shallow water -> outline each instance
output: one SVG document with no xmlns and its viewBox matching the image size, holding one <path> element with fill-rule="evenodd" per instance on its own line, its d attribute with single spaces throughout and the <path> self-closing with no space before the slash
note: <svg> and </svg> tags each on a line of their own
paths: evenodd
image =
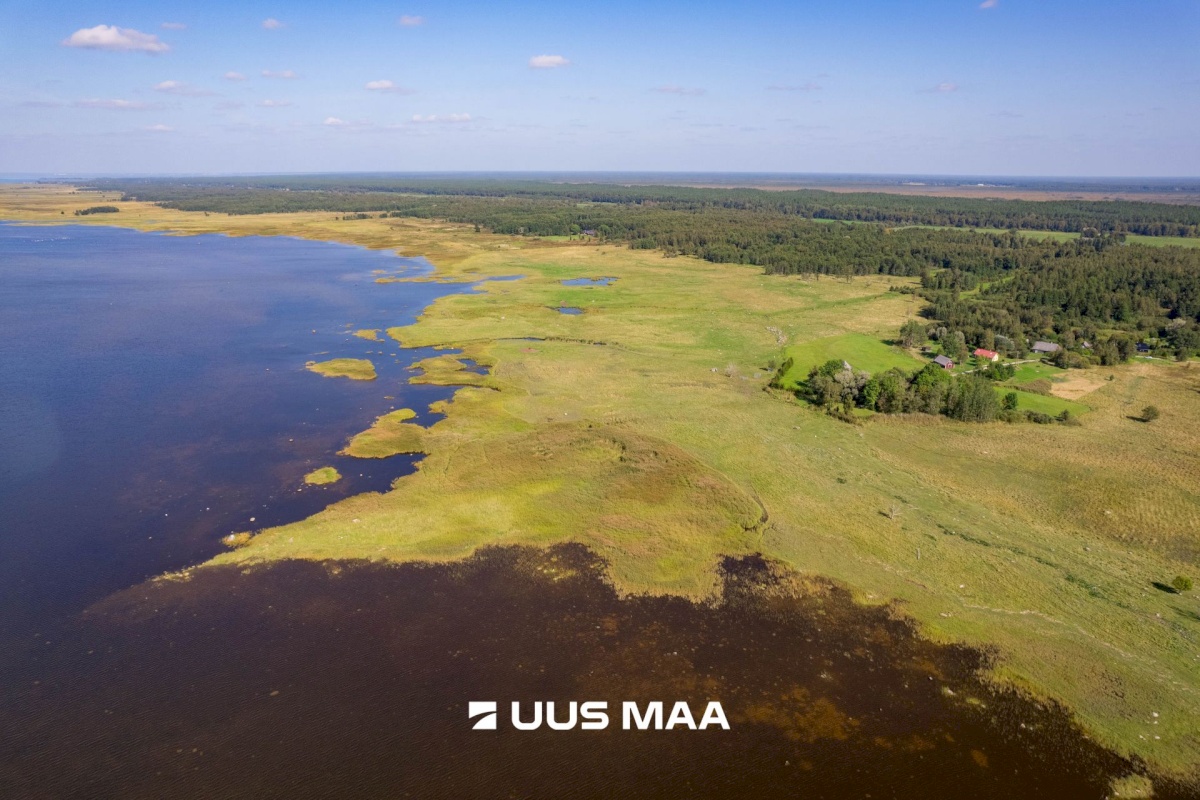
<svg viewBox="0 0 1200 800">
<path fill-rule="evenodd" d="M 408 365 L 435 352 L 354 338 L 352 330 L 406 324 L 436 297 L 470 287 L 428 283 L 375 284 L 375 270 L 425 273 L 428 263 L 361 248 L 278 237 L 171 236 L 92 226 L 29 227 L 0 224 L 0 453 L 0 630 L 43 625 L 49 616 L 75 613 L 91 601 L 150 576 L 201 561 L 219 551 L 222 535 L 306 517 L 341 497 L 368 490 L 385 491 L 394 478 L 412 471 L 412 457 L 367 461 L 336 456 L 347 438 L 393 407 L 412 406 L 422 424 L 434 421 L 427 407 L 453 390 L 407 384 Z M 305 362 L 340 356 L 372 358 L 381 376 L 373 383 L 324 378 L 303 369 Z M 346 478 L 327 487 L 305 487 L 302 475 L 325 464 L 336 466 Z"/>
<path fill-rule="evenodd" d="M 583 313 L 583 309 L 578 307 L 563 306 L 559 306 L 555 308 L 559 313 L 569 315 L 580 315 Z"/>
<path fill-rule="evenodd" d="M 603 277 L 595 279 L 585 278 L 563 279 L 562 284 L 569 286 L 608 286 L 615 282 L 617 279 L 613 277 Z"/>
<path fill-rule="evenodd" d="M 291 561 L 245 574 L 233 567 L 197 571 L 190 581 L 137 586 L 92 608 L 65 637 L 40 648 L 41 683 L 25 686 L 3 712 L 16 723 L 9 741 L 23 756 L 0 767 L 9 796 L 172 798 L 211 797 L 507 797 L 1100 798 L 1109 775 L 1126 766 L 1079 735 L 1059 712 L 989 688 L 975 678 L 979 654 L 923 642 L 886 610 L 856 607 L 844 592 L 820 581 L 801 587 L 755 558 L 725 562 L 723 603 L 709 608 L 670 598 L 619 599 L 602 579 L 603 563 L 579 546 L 549 550 L 496 549 L 459 564 L 439 566 L 323 565 Z M 503 712 L 498 731 L 471 731 L 466 708 L 471 700 L 523 701 L 607 700 L 613 720 L 603 731 L 513 731 Z M 620 703 L 686 700 L 699 711 L 708 700 L 721 700 L 732 729 L 639 731 L 621 729 Z"/>
<path fill-rule="evenodd" d="M 429 423 L 428 405 L 453 389 L 407 384 L 408 365 L 433 353 L 355 338 L 353 330 L 406 324 L 438 295 L 470 288 L 432 283 L 374 283 L 376 270 L 420 272 L 428 265 L 364 249 L 281 238 L 172 237 L 96 227 L 0 227 L 0 469 L 0 726 L 0 797 L 696 797 L 1100 797 L 1109 776 L 1128 766 L 1086 741 L 1061 713 L 990 689 L 975 678 L 979 653 L 922 642 L 885 610 L 857 608 L 842 591 L 820 582 L 801 587 L 756 559 L 726 562 L 723 603 L 711 607 L 665 598 L 619 599 L 602 580 L 603 563 L 580 547 L 496 550 L 451 566 L 286 563 L 254 570 L 204 569 L 185 581 L 140 581 L 208 558 L 226 533 L 298 519 L 349 493 L 381 489 L 412 469 L 412 457 L 360 462 L 334 455 L 347 438 L 391 408 L 412 407 Z M 469 731 L 465 704 L 477 700 L 607 700 L 614 718 L 622 700 L 722 700 L 733 730 L 640 732 Z M 323 378 L 303 370 L 305 360 L 339 357 L 371 357 L 381 377 L 372 383 Z M 332 487 L 303 487 L 302 475 L 327 464 L 347 476 Z"/>
</svg>

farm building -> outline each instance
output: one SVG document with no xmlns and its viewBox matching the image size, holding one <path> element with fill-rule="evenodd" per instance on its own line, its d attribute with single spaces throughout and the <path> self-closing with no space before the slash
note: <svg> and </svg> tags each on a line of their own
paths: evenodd
<svg viewBox="0 0 1200 800">
<path fill-rule="evenodd" d="M 932 362 L 947 370 L 951 370 L 955 367 L 953 360 L 943 355 L 938 355 Z"/>
<path fill-rule="evenodd" d="M 1046 354 L 1058 352 L 1061 348 L 1059 344 L 1043 341 L 1036 341 L 1031 348 L 1033 352 Z"/>
<path fill-rule="evenodd" d="M 978 348 L 972 353 L 976 358 L 994 362 L 998 361 L 1000 357 L 998 352 L 982 348 Z"/>
</svg>

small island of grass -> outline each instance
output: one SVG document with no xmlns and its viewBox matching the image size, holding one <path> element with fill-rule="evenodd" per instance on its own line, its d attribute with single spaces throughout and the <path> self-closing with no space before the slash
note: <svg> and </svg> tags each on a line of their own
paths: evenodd
<svg viewBox="0 0 1200 800">
<path fill-rule="evenodd" d="M 309 485 L 325 485 L 335 483 L 341 479 L 341 474 L 333 467 L 322 467 L 309 473 L 304 476 L 304 482 Z"/>
<path fill-rule="evenodd" d="M 417 416 L 412 409 L 402 408 L 379 417 L 371 428 L 354 436 L 340 454 L 361 458 L 383 458 L 404 453 L 424 453 L 424 430 L 421 426 L 405 422 Z"/>
<path fill-rule="evenodd" d="M 372 362 L 366 359 L 338 358 L 322 362 L 308 362 L 305 367 L 310 371 L 329 377 L 344 377 L 356 380 L 375 380 L 377 376 L 375 368 Z"/>
<path fill-rule="evenodd" d="M 380 333 L 380 329 L 362 329 L 354 331 L 354 336 L 371 341 L 381 341 Z"/>
</svg>

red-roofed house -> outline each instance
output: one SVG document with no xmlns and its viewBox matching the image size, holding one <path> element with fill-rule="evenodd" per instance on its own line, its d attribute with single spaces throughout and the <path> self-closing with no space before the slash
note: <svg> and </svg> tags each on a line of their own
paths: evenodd
<svg viewBox="0 0 1200 800">
<path fill-rule="evenodd" d="M 981 348 L 974 350 L 973 355 L 977 358 L 994 362 L 998 361 L 1000 357 L 997 352 Z"/>
</svg>

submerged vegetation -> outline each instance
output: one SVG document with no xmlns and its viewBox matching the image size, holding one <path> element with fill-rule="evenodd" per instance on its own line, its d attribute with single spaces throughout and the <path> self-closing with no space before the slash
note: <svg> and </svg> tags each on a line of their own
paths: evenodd
<svg viewBox="0 0 1200 800">
<path fill-rule="evenodd" d="M 795 390 L 815 367 L 837 358 L 880 377 L 897 367 L 906 377 L 905 400 L 924 362 L 915 354 L 932 328 L 936 343 L 972 344 L 970 320 L 937 316 L 939 295 L 992 314 L 993 285 L 1069 265 L 1098 270 L 1096 288 L 1122 274 L 1150 276 L 1129 291 L 1131 317 L 1102 319 L 1101 309 L 1059 303 L 1063 321 L 1087 318 L 1097 327 L 1093 348 L 1107 339 L 1149 340 L 1162 321 L 1156 276 L 1178 272 L 1179 289 L 1167 323 L 1186 314 L 1190 262 L 1169 247 L 1167 261 L 1156 261 L 1135 245 L 1029 241 L 1023 236 L 932 230 L 887 232 L 881 225 L 833 225 L 796 219 L 806 246 L 829 242 L 830 252 L 810 251 L 805 271 L 765 276 L 763 265 L 678 256 L 679 250 L 630 248 L 627 238 L 565 243 L 476 232 L 473 226 L 410 216 L 343 221 L 327 213 L 211 217 L 131 201 L 123 206 L 122 224 L 187 232 L 286 233 L 430 253 L 440 279 L 478 282 L 488 276 L 523 276 L 439 299 L 414 324 L 388 331 L 404 347 L 459 348 L 461 355 L 429 364 L 429 377 L 451 377 L 467 357 L 491 370 L 432 410 L 446 416 L 425 429 L 397 411 L 351 441 L 345 452 L 373 457 L 420 448 L 427 458 L 389 493 L 353 496 L 300 523 L 264 531 L 217 562 L 243 564 L 289 559 L 444 560 L 462 558 L 489 544 L 581 542 L 603 556 L 618 591 L 712 599 L 721 589 L 715 569 L 723 556 L 755 553 L 846 584 L 864 602 L 893 602 L 931 637 L 995 648 L 994 679 L 1064 703 L 1099 741 L 1180 776 L 1200 766 L 1194 721 L 1200 714 L 1195 655 L 1200 626 L 1195 597 L 1156 589 L 1173 575 L 1195 575 L 1200 525 L 1200 373 L 1191 362 L 1131 360 L 1093 369 L 1066 369 L 1039 360 L 969 381 L 988 385 L 1002 413 L 1010 392 L 1024 411 L 1038 402 L 1088 409 L 1083 425 L 964 424 L 946 416 L 874 414 L 868 424 L 848 426 L 767 385 Z M 1018 329 L 990 327 L 1027 349 L 1033 332 L 1075 354 L 1050 300 Z M 43 188 L 44 198 L 23 196 L 14 217 L 55 220 L 65 199 Z M 852 247 L 905 242 L 894 273 L 862 253 L 836 256 L 845 241 Z M 579 274 L 617 277 L 606 287 L 564 286 Z M 935 282 L 956 273 L 981 277 L 973 288 Z M 454 209 L 452 197 L 395 198 L 396 202 L 441 202 Z M 844 280 L 828 280 L 823 265 L 856 273 Z M 1136 421 L 1148 405 L 1162 412 L 1153 425 Z M 1015 258 L 1010 270 L 982 257 L 1005 253 Z M 630 205 L 619 213 L 655 213 L 654 204 Z M 563 305 L 588 308 L 573 318 L 552 310 Z M 755 211 L 713 208 L 713 219 Z M 911 348 L 895 338 L 908 321 Z M 469 197 L 495 208 L 498 198 Z M 697 211 L 698 232 L 710 211 Z M 979 390 L 970 399 L 991 406 Z"/>
<path fill-rule="evenodd" d="M 310 371 L 329 377 L 344 377 L 354 380 L 361 380 L 368 381 L 376 379 L 377 374 L 373 363 L 367 359 L 345 358 L 338 358 L 320 362 L 306 362 L 306 368 Z"/>
<path fill-rule="evenodd" d="M 304 483 L 311 485 L 326 485 L 335 483 L 341 479 L 341 475 L 335 467 L 322 467 L 309 473 L 304 476 Z"/>
</svg>

